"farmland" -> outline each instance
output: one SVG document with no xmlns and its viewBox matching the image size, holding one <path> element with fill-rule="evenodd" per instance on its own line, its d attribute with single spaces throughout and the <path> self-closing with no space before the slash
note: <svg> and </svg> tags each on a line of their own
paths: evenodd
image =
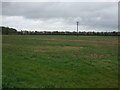
<svg viewBox="0 0 120 90">
<path fill-rule="evenodd" d="M 3 77 L 3 83 L 2 81 L 3 88 L 117 88 L 118 86 L 118 59 L 117 61 L 118 55 L 118 37 L 116 36 L 71 36 L 50 35 L 3 35 L 2 38 L 2 66 L 3 74 L 2 79 Z"/>
</svg>

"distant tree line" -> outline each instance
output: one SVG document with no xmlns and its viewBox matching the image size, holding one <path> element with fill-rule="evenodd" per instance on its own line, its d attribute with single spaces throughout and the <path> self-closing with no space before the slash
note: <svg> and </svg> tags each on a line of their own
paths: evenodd
<svg viewBox="0 0 120 90">
<path fill-rule="evenodd" d="M 120 36 L 120 32 L 112 31 L 114 32 L 78 32 L 78 33 L 74 31 L 73 32 L 65 31 L 66 32 L 62 31 L 51 31 L 53 32 L 47 31 L 29 31 L 25 30 L 25 31 L 20 30 L 22 31 L 18 31 L 15 29 L 11 28 L 2 26 L 1 28 L 0 26 L 0 29 L 2 33 L 2 35 L 77 35 L 92 36 Z"/>
<path fill-rule="evenodd" d="M 0 27 L 0 32 L 2 32 L 2 35 L 17 35 L 18 34 L 17 30 L 12 28 L 6 27 L 2 27 L 4 26 Z"/>
</svg>

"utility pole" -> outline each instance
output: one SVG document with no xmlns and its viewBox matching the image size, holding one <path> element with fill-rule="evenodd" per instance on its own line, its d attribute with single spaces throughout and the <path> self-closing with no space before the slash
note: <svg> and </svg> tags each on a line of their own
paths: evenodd
<svg viewBox="0 0 120 90">
<path fill-rule="evenodd" d="M 79 22 L 77 20 L 77 37 L 78 35 L 78 28 Z"/>
</svg>

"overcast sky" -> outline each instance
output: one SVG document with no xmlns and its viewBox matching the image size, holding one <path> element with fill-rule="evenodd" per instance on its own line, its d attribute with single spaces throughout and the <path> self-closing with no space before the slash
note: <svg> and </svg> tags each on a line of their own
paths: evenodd
<svg viewBox="0 0 120 90">
<path fill-rule="evenodd" d="M 63 31 L 76 31 L 76 21 L 79 21 L 79 31 L 117 31 L 118 25 L 118 3 L 116 2 L 2 2 L 2 15 L 1 14 L 0 16 L 2 16 L 2 24 L 4 26 L 15 28 L 18 30 L 25 30 L 50 31 L 58 31 L 56 30 Z"/>
</svg>

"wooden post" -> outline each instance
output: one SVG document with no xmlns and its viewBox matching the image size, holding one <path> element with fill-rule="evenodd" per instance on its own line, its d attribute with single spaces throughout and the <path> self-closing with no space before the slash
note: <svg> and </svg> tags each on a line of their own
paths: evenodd
<svg viewBox="0 0 120 90">
<path fill-rule="evenodd" d="M 77 37 L 78 35 L 78 26 L 79 22 L 77 20 Z"/>
</svg>

